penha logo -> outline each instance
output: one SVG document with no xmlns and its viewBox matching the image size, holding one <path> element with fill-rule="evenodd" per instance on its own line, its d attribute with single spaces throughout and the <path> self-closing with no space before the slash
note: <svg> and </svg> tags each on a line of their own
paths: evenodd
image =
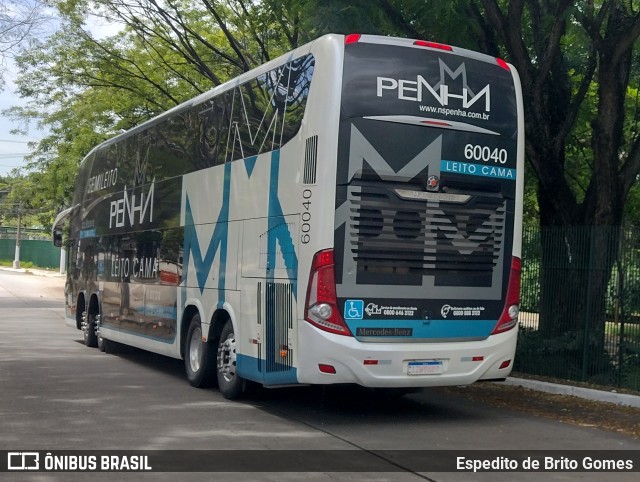
<svg viewBox="0 0 640 482">
<path fill-rule="evenodd" d="M 154 199 L 155 177 L 146 194 L 143 192 L 136 194 L 127 192 L 126 185 L 123 190 L 122 198 L 110 202 L 109 225 L 110 230 L 114 224 L 116 228 L 127 226 L 132 227 L 136 224 L 141 224 L 145 221 L 146 213 L 149 212 L 148 221 L 150 224 L 153 220 L 153 209 Z M 136 222 L 136 213 L 138 213 L 138 217 Z"/>
<path fill-rule="evenodd" d="M 451 69 L 445 62 L 439 59 L 440 73 L 440 80 L 432 86 L 422 75 L 417 75 L 415 79 L 396 79 L 388 77 L 377 77 L 377 97 L 382 97 L 385 91 L 396 92 L 398 100 L 404 100 L 418 102 L 424 102 L 428 94 L 432 97 L 443 107 L 448 107 L 454 101 L 461 101 L 463 110 L 469 108 L 484 97 L 484 112 L 490 112 L 490 84 L 488 84 L 476 94 L 468 87 L 466 67 L 464 62 L 455 70 Z M 455 80 L 461 76 L 462 86 L 461 92 L 451 90 L 446 80 Z"/>
</svg>

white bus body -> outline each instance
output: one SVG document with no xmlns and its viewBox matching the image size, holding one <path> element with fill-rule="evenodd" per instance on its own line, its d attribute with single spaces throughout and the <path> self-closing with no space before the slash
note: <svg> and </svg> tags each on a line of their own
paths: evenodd
<svg viewBox="0 0 640 482">
<path fill-rule="evenodd" d="M 362 35 L 327 35 L 218 87 L 96 147 L 81 164 L 73 206 L 58 217 L 54 231 L 69 218 L 69 265 L 66 289 L 67 319 L 83 332 L 86 344 L 104 346 L 114 341 L 184 360 L 191 385 L 200 386 L 217 381 L 224 396 L 235 399 L 242 391 L 243 379 L 267 385 L 353 383 L 371 387 L 419 387 L 466 384 L 482 379 L 503 379 L 511 372 L 516 343 L 522 218 L 524 124 L 519 80 L 515 69 L 498 58 L 430 42 Z"/>
</svg>

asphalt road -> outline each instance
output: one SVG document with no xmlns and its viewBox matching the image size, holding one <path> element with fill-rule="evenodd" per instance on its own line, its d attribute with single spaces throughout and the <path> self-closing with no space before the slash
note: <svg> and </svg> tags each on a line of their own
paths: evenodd
<svg viewBox="0 0 640 482">
<path fill-rule="evenodd" d="M 523 455 L 537 451 L 584 450 L 640 450 L 640 440 L 591 427 L 578 427 L 516 411 L 483 404 L 437 388 L 397 399 L 383 397 L 362 389 L 340 387 L 323 390 L 316 387 L 258 390 L 241 402 L 228 402 L 215 390 L 191 389 L 184 376 L 182 362 L 126 347 L 108 355 L 82 345 L 82 333 L 64 324 L 63 279 L 0 270 L 0 451 L 103 450 L 266 450 L 264 469 L 232 475 L 218 472 L 122 474 L 104 473 L 0 473 L 0 480 L 132 480 L 427 480 L 442 481 L 491 480 L 637 480 L 638 473 L 595 474 L 567 472 L 474 474 L 466 472 L 413 473 L 410 468 L 388 465 L 394 472 L 332 472 L 326 452 L 316 452 L 326 466 L 307 473 L 296 472 L 264 472 L 286 449 L 294 461 L 301 450 L 357 450 L 359 454 L 392 450 L 447 450 L 461 452 L 469 450 L 520 450 Z M 240 458 L 243 452 L 228 452 Z"/>
</svg>

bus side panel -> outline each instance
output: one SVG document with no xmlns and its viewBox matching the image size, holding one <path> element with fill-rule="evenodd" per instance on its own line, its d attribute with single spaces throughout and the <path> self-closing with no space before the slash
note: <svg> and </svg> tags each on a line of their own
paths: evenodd
<svg viewBox="0 0 640 482">
<path fill-rule="evenodd" d="M 197 307 L 206 328 L 216 309 L 223 309 L 229 295 L 237 289 L 238 252 L 241 223 L 230 219 L 229 214 L 231 179 L 231 163 L 188 174 L 183 177 L 180 223 L 184 228 L 183 255 L 183 272 L 178 294 L 179 313 L 187 306 L 192 305 Z M 239 313 L 239 307 L 235 306 L 230 311 Z"/>
<path fill-rule="evenodd" d="M 336 171 L 338 140 L 338 131 L 342 82 L 344 39 L 343 35 L 328 35 L 315 41 L 312 45 L 311 51 L 316 60 L 316 66 L 313 83 L 309 93 L 308 104 L 302 131 L 305 150 L 304 155 L 299 159 L 302 176 L 298 198 L 298 203 L 301 221 L 298 295 L 298 324 L 303 323 L 305 299 L 310 270 L 314 254 L 318 251 L 334 247 L 335 198 L 336 188 Z"/>
<path fill-rule="evenodd" d="M 205 320 L 210 320 L 216 309 L 226 309 L 232 315 L 238 346 L 238 370 L 241 376 L 252 380 L 273 383 L 293 383 L 297 381 L 293 364 L 294 339 L 291 335 L 297 270 L 297 215 L 290 215 L 292 196 L 280 195 L 286 191 L 279 186 L 295 186 L 297 169 L 292 155 L 283 159 L 279 150 L 184 176 L 181 221 L 185 228 L 184 243 L 184 273 L 181 287 L 180 306 L 191 304 L 198 307 Z M 231 304 L 227 292 L 238 289 L 242 292 L 240 306 Z M 263 313 L 258 313 L 258 289 L 262 294 Z M 241 272 L 244 276 L 237 286 L 239 259 L 243 260 Z M 268 341 L 263 348 L 258 340 Z M 241 247 L 246 253 L 238 255 Z M 265 322 L 259 322 L 259 315 Z"/>
<path fill-rule="evenodd" d="M 297 348 L 294 327 L 296 304 L 295 296 L 297 292 L 299 212 L 296 186 L 299 182 L 299 164 L 300 144 L 297 136 L 282 149 L 237 163 L 232 176 L 232 216 L 243 217 L 240 289 L 242 293 L 242 322 L 240 328 L 242 334 L 239 338 L 238 371 L 242 377 L 268 384 L 296 383 Z"/>
<path fill-rule="evenodd" d="M 517 144 L 517 170 L 516 189 L 515 210 L 516 214 L 514 222 L 514 229 L 512 255 L 521 258 L 522 244 L 523 217 L 524 177 L 525 169 L 524 165 L 525 159 L 525 128 L 523 98 L 520 77 L 515 67 L 511 66 L 510 71 L 512 75 L 514 83 L 518 115 L 517 121 L 518 125 Z"/>
</svg>

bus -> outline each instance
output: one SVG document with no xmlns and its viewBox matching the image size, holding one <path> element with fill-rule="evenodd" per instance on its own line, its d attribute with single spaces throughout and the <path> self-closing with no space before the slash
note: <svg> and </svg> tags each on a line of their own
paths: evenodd
<svg viewBox="0 0 640 482">
<path fill-rule="evenodd" d="M 72 206 L 57 215 L 53 229 L 54 244 L 67 246 L 66 317 L 69 324 L 82 331 L 85 345 L 104 350 L 119 343 L 184 360 L 187 380 L 194 387 L 217 385 L 224 398 L 240 397 L 250 381 L 266 386 L 341 384 L 404 390 L 504 379 L 512 369 L 517 337 L 523 196 L 524 131 L 521 86 L 515 68 L 501 59 L 435 42 L 359 34 L 329 35 L 319 38 L 176 107 L 95 147 L 80 164 Z"/>
</svg>

